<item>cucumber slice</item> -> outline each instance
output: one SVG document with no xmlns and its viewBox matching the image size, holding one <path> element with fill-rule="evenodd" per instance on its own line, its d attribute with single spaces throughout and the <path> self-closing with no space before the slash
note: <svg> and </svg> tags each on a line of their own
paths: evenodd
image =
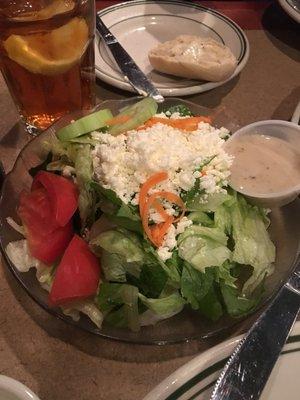
<svg viewBox="0 0 300 400">
<path fill-rule="evenodd" d="M 109 128 L 108 134 L 116 135 L 134 129 L 143 124 L 154 115 L 155 115 L 157 111 L 158 105 L 153 98 L 147 97 L 133 105 L 127 107 L 119 113 L 116 117 L 122 115 L 126 115 L 130 116 L 130 120 L 123 123 L 117 124 Z"/>
<path fill-rule="evenodd" d="M 106 126 L 106 122 L 113 117 L 112 112 L 108 109 L 104 109 L 93 113 L 81 118 L 66 126 L 57 131 L 57 136 L 59 140 L 64 141 L 68 141 L 103 127 Z"/>
</svg>

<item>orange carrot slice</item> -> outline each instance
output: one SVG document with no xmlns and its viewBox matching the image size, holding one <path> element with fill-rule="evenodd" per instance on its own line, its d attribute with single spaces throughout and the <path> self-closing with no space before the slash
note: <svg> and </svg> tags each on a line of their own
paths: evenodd
<svg viewBox="0 0 300 400">
<path fill-rule="evenodd" d="M 153 117 L 148 120 L 144 125 L 138 128 L 138 130 L 144 129 L 152 126 L 158 123 L 160 123 L 176 128 L 187 131 L 193 131 L 197 129 L 198 128 L 198 124 L 201 122 L 211 123 L 212 121 L 210 117 L 200 116 L 196 116 L 198 117 L 192 117 L 176 119 L 163 118 L 159 117 Z"/>
<path fill-rule="evenodd" d="M 180 197 L 173 193 L 164 191 L 158 191 L 149 196 L 144 205 L 141 212 L 142 224 L 145 232 L 149 239 L 155 246 L 159 247 L 161 245 L 164 236 L 167 232 L 173 222 L 176 222 L 183 217 L 185 210 L 185 206 L 183 202 Z M 167 200 L 175 204 L 182 208 L 182 213 L 178 218 L 174 219 L 173 217 L 169 216 L 164 223 L 157 228 L 155 227 L 149 227 L 149 216 L 150 210 L 153 205 L 157 200 L 157 198 L 162 198 Z M 152 234 L 154 230 L 154 235 Z"/>
<path fill-rule="evenodd" d="M 150 228 L 153 241 L 156 243 L 157 247 L 159 247 L 162 245 L 165 234 L 167 233 L 170 227 L 174 220 L 174 218 L 170 216 L 169 216 L 167 220 L 164 222 L 156 225 Z"/>
<path fill-rule="evenodd" d="M 168 178 L 168 174 L 166 172 L 162 171 L 156 173 L 149 178 L 148 179 L 142 186 L 140 190 L 139 199 L 139 203 L 140 213 L 142 216 L 143 210 L 143 209 L 147 200 L 147 195 L 150 189 L 154 187 L 154 186 L 167 179 Z"/>
<path fill-rule="evenodd" d="M 165 222 L 168 219 L 169 215 L 166 211 L 161 203 L 157 200 L 153 203 L 153 208 L 155 208 L 155 209 L 160 215 L 163 219 Z"/>
<path fill-rule="evenodd" d="M 117 116 L 108 120 L 106 123 L 106 125 L 110 126 L 114 126 L 115 125 L 124 123 L 131 119 L 131 117 L 127 115 L 121 115 Z"/>
</svg>

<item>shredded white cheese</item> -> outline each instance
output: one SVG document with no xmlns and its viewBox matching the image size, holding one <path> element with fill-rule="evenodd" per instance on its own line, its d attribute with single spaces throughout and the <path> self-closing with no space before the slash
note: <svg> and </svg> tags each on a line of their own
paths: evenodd
<svg viewBox="0 0 300 400">
<path fill-rule="evenodd" d="M 156 186 L 150 193 L 160 190 L 168 191 L 179 195 L 184 191 L 188 191 L 194 186 L 196 179 L 200 178 L 200 186 L 204 192 L 203 199 L 207 195 L 222 192 L 222 187 L 227 185 L 232 159 L 223 149 L 224 139 L 230 132 L 224 128 L 218 129 L 202 121 L 194 132 L 186 132 L 158 122 L 154 126 L 140 130 L 135 130 L 116 136 L 96 132 L 92 135 L 100 142 L 93 152 L 93 162 L 95 179 L 99 181 L 103 187 L 113 190 L 125 203 L 138 204 L 140 187 L 146 180 L 156 172 L 163 171 L 168 172 L 168 179 Z M 177 223 L 171 225 L 163 240 L 162 246 L 157 249 L 158 256 L 164 261 L 170 258 L 177 245 L 176 237 L 193 223 L 188 218 L 184 217 Z M 159 213 L 151 209 L 149 217 L 154 223 L 160 223 L 164 220 Z M 163 201 L 163 205 L 169 215 L 176 215 L 176 208 L 167 201 Z M 173 119 L 180 118 L 179 112 L 169 116 Z M 161 113 L 158 117 L 167 118 L 167 114 Z M 201 172 L 199 172 L 199 168 L 206 163 Z"/>
<path fill-rule="evenodd" d="M 183 217 L 176 225 L 176 227 L 173 223 L 164 238 L 164 240 L 162 246 L 157 249 L 157 252 L 160 257 L 163 261 L 165 261 L 170 258 L 171 258 L 172 254 L 172 252 L 177 245 L 177 241 L 176 238 L 179 234 L 183 233 L 185 229 L 191 225 L 192 225 L 192 221 L 187 218 L 188 217 Z"/>
<path fill-rule="evenodd" d="M 193 187 L 196 179 L 200 175 L 198 169 L 201 164 L 211 157 L 216 156 L 208 165 L 204 167 L 205 175 L 201 177 L 201 187 L 205 189 L 207 193 L 214 193 L 222 191 L 221 184 L 226 185 L 230 173 L 231 157 L 223 149 L 224 140 L 220 137 L 229 132 L 225 128 L 217 129 L 206 123 L 201 122 L 195 132 L 185 132 L 160 123 L 146 129 L 137 131 L 133 130 L 125 134 L 114 136 L 107 134 L 96 133 L 95 136 L 100 142 L 96 147 L 93 153 L 93 159 L 95 178 L 106 188 L 114 190 L 121 199 L 126 203 L 138 204 L 138 199 L 140 187 L 150 176 L 159 171 L 167 171 L 168 179 L 157 186 L 154 190 L 166 190 L 178 194 L 183 191 L 187 191 Z"/>
</svg>

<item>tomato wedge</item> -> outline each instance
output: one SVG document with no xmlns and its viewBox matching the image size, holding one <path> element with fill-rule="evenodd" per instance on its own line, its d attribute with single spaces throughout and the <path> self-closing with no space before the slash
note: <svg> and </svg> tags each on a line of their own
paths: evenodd
<svg viewBox="0 0 300 400">
<path fill-rule="evenodd" d="M 71 240 L 73 235 L 73 228 L 71 220 L 68 224 L 63 227 L 59 227 L 49 233 L 43 234 L 43 232 L 25 226 L 26 232 L 26 236 L 28 243 L 29 249 L 32 256 L 46 264 L 49 265 L 53 264 L 64 252 Z"/>
<path fill-rule="evenodd" d="M 83 239 L 76 235 L 75 234 L 66 250 L 59 265 L 58 265 L 49 297 L 49 304 L 55 306 L 69 303 L 76 300 L 87 298 L 96 294 L 100 278 L 100 266 L 97 258 L 90 250 L 87 243 Z"/>
<path fill-rule="evenodd" d="M 50 201 L 47 193 L 43 187 L 36 189 L 29 193 L 23 190 L 20 195 L 20 201 L 18 209 L 18 213 L 26 230 L 26 236 L 31 255 L 46 264 L 51 264 L 61 256 L 72 238 L 73 232 L 72 222 L 70 220 L 64 227 L 58 226 L 58 225 L 53 217 Z"/>
<path fill-rule="evenodd" d="M 36 231 L 41 232 L 45 235 L 46 233 L 50 233 L 58 227 L 55 220 L 53 219 L 52 214 L 51 208 L 48 196 L 46 191 L 43 187 L 35 190 L 30 193 L 24 190 L 21 192 L 19 200 L 19 206 L 17 211 L 22 221 L 23 225 L 27 227 Z"/>
<path fill-rule="evenodd" d="M 49 172 L 43 171 L 39 171 L 34 178 L 31 189 L 31 191 L 35 191 L 37 189 L 44 188 L 46 191 L 49 198 L 50 203 L 54 218 L 58 226 L 63 227 L 69 222 L 76 210 L 78 205 L 78 190 L 73 182 L 61 176 Z"/>
</svg>

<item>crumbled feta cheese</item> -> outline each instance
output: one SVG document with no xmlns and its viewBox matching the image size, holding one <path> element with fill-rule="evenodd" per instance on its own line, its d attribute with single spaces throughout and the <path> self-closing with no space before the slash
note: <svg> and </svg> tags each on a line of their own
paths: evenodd
<svg viewBox="0 0 300 400">
<path fill-rule="evenodd" d="M 227 132 L 225 128 L 217 129 L 206 123 L 200 122 L 196 131 L 187 133 L 169 126 L 159 123 L 151 127 L 138 131 L 134 130 L 117 136 L 113 136 L 109 134 L 93 133 L 93 137 L 97 137 L 99 143 L 93 152 L 93 161 L 95 177 L 105 188 L 114 190 L 125 203 L 131 203 L 137 206 L 140 187 L 150 176 L 159 171 L 166 171 L 169 178 L 151 191 L 164 190 L 179 194 L 182 190 L 187 191 L 193 187 L 199 175 L 198 169 L 203 161 L 215 156 L 211 163 L 204 167 L 206 175 L 201 177 L 201 185 L 209 194 L 222 191 L 221 184 L 226 186 L 229 173 L 229 169 L 232 161 L 230 156 L 223 149 L 224 140 L 220 136 Z"/>
<path fill-rule="evenodd" d="M 186 217 L 183 217 L 176 225 L 172 224 L 169 230 L 165 236 L 162 245 L 157 250 L 157 252 L 160 258 L 164 261 L 172 257 L 172 250 L 177 247 L 177 242 L 176 237 L 180 234 L 184 232 L 186 228 L 190 226 L 193 222 Z"/>
<path fill-rule="evenodd" d="M 63 176 L 68 178 L 72 176 L 72 174 L 73 174 L 77 173 L 75 172 L 75 168 L 71 166 L 65 166 L 62 171 L 62 174 Z"/>
<path fill-rule="evenodd" d="M 160 258 L 164 261 L 165 261 L 170 258 L 172 257 L 172 251 L 171 251 L 166 247 L 162 247 L 164 246 L 157 248 L 157 252 Z"/>
<path fill-rule="evenodd" d="M 193 222 L 189 219 L 187 217 L 183 217 L 178 223 L 176 229 L 176 234 L 178 235 L 184 232 L 186 228 L 193 224 Z"/>
</svg>

